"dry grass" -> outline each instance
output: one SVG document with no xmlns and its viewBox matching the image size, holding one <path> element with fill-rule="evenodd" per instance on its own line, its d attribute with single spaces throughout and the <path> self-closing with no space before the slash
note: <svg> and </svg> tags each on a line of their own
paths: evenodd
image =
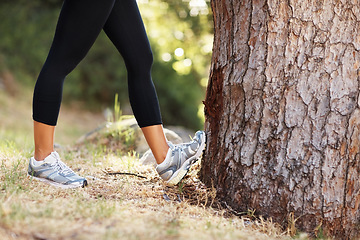
<svg viewBox="0 0 360 240">
<path fill-rule="evenodd" d="M 0 210 L 1 220 L 0 228 L 10 240 L 14 236 L 26 239 L 174 239 L 206 239 L 262 239 L 277 238 L 283 235 L 275 224 L 261 220 L 255 221 L 245 218 L 231 217 L 226 210 L 210 207 L 216 202 L 213 191 L 205 188 L 197 179 L 192 176 L 196 170 L 185 179 L 180 186 L 166 186 L 157 176 L 153 168 L 140 165 L 136 158 L 130 156 L 120 157 L 110 153 L 103 153 L 104 155 L 94 160 L 92 155 L 84 151 L 69 152 L 64 150 L 61 154 L 66 157 L 66 162 L 81 174 L 89 179 L 89 187 L 73 190 L 61 190 L 42 183 L 28 179 L 25 173 L 26 165 L 26 160 L 20 152 L 10 156 L 1 156 L 3 166 L 1 170 L 1 206 Z M 147 178 L 129 175 L 110 175 L 104 171 L 110 172 L 135 173 Z"/>
<path fill-rule="evenodd" d="M 206 188 L 197 178 L 198 165 L 194 166 L 188 176 L 177 186 L 168 186 L 160 180 L 153 168 L 141 165 L 134 153 L 124 153 L 109 151 L 97 145 L 86 145 L 74 148 L 71 144 L 58 150 L 64 161 L 82 176 L 86 176 L 90 182 L 88 187 L 79 189 L 63 190 L 29 179 L 26 175 L 28 159 L 32 153 L 31 125 L 20 121 L 15 124 L 10 115 L 0 118 L 0 136 L 2 140 L 0 144 L 0 233 L 1 239 L 268 239 L 286 239 L 290 238 L 287 234 L 282 232 L 278 226 L 270 221 L 250 216 L 239 217 L 232 215 L 229 210 L 220 206 L 216 199 L 215 190 Z M 19 106 L 15 111 L 17 115 L 25 114 L 18 111 L 28 108 Z M 71 115 L 70 120 L 80 114 L 69 111 L 67 116 Z M 77 134 L 62 139 L 73 139 L 77 138 Z M 69 120 L 74 128 L 82 123 L 75 123 Z M 8 106 L 12 104 L 12 100 L 6 99 Z M 0 110 L 1 117 L 4 112 L 6 107 Z M 137 175 L 124 175 L 124 173 L 131 173 Z M 25 116 L 18 119 L 24 119 L 29 122 Z M 22 131 L 16 130 L 17 125 Z M 0 102 L 5 100 L 0 97 Z"/>
</svg>

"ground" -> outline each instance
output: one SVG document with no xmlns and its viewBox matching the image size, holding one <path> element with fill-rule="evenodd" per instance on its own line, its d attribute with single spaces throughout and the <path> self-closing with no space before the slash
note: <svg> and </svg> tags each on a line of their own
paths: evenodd
<svg viewBox="0 0 360 240">
<path fill-rule="evenodd" d="M 99 144 L 88 144 L 76 145 L 75 141 L 82 135 L 102 124 L 105 120 L 102 114 L 81 110 L 73 106 L 63 108 L 60 117 L 60 122 L 57 128 L 56 142 L 61 146 L 57 150 L 64 161 L 75 171 L 89 180 L 89 187 L 66 190 L 56 188 L 28 178 L 26 174 L 28 160 L 33 154 L 31 107 L 31 91 L 24 91 L 14 96 L 10 96 L 0 89 L 0 217 L 0 239 L 201 239 L 289 239 L 294 230 L 290 226 L 285 230 L 268 220 L 253 216 L 252 209 L 245 213 L 236 214 L 217 200 L 215 190 L 204 186 L 197 177 L 199 162 L 191 170 L 187 177 L 178 186 L 168 186 L 161 181 L 152 167 L 139 164 L 137 153 L 109 149 Z M 307 238 L 298 233 L 297 238 Z"/>
</svg>

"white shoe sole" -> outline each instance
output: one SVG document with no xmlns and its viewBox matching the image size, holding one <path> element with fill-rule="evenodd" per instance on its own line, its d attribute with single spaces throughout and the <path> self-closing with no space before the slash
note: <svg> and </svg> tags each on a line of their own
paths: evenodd
<svg viewBox="0 0 360 240">
<path fill-rule="evenodd" d="M 167 184 L 171 185 L 175 185 L 177 184 L 184 178 L 192 164 L 196 162 L 200 157 L 202 154 L 205 147 L 206 137 L 204 133 L 202 137 L 202 142 L 199 148 L 193 157 L 192 157 L 185 161 L 183 165 L 179 168 L 167 182 Z"/>
<path fill-rule="evenodd" d="M 34 177 L 27 173 L 27 176 L 31 178 L 32 179 L 43 182 L 56 187 L 64 189 L 69 189 L 83 187 L 87 185 L 87 181 L 86 181 L 82 183 L 68 184 L 70 185 L 58 183 L 44 178 Z"/>
</svg>

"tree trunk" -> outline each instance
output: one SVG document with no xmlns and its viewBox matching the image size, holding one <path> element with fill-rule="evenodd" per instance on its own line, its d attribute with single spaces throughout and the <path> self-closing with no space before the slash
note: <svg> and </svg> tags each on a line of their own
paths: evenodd
<svg viewBox="0 0 360 240">
<path fill-rule="evenodd" d="M 201 178 L 208 185 L 216 186 L 218 197 L 235 209 L 243 211 L 255 208 L 257 213 L 285 225 L 290 214 L 295 214 L 297 228 L 314 234 L 320 226 L 326 234 L 344 239 L 356 237 L 360 231 L 360 177 L 360 117 L 359 98 L 360 2 L 356 0 L 286 0 L 212 0 L 215 32 L 212 65 L 205 103 L 206 122 L 205 127 L 208 137 L 207 147 L 202 162 Z"/>
</svg>

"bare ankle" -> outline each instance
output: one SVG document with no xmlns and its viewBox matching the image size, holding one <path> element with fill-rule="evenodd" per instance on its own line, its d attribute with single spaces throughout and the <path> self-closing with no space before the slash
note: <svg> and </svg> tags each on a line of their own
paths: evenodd
<svg viewBox="0 0 360 240">
<path fill-rule="evenodd" d="M 50 155 L 52 151 L 35 151 L 34 158 L 37 161 L 43 161 L 46 157 Z"/>
<path fill-rule="evenodd" d="M 157 153 L 157 155 L 155 157 L 157 164 L 161 164 L 165 159 L 169 148 L 166 149 L 165 149 L 162 151 Z"/>
</svg>

